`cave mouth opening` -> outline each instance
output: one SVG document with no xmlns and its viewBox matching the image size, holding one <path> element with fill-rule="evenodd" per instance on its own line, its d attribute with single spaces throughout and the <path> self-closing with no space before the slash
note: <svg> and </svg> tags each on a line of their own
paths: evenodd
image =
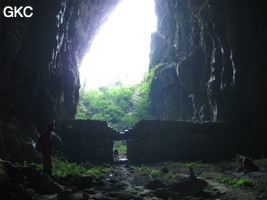
<svg viewBox="0 0 267 200">
<path fill-rule="evenodd" d="M 104 120 L 113 128 L 118 131 L 123 131 L 132 127 L 138 121 L 142 119 L 147 119 L 147 116 L 135 115 L 136 104 L 145 98 L 139 99 L 140 90 L 138 84 L 144 80 L 144 75 L 148 72 L 151 34 L 156 31 L 157 19 L 154 11 L 155 7 L 153 0 L 134 0 L 122 0 L 110 16 L 105 24 L 101 28 L 93 41 L 89 51 L 84 58 L 79 70 L 82 87 L 81 87 L 76 119 L 81 119 Z M 145 108 L 141 108 L 143 111 Z M 146 93 L 146 91 L 141 92 Z"/>
<path fill-rule="evenodd" d="M 127 157 L 127 141 L 125 140 L 115 140 L 117 141 L 113 141 L 113 161 L 116 162 L 123 162 L 128 160 Z"/>
<path fill-rule="evenodd" d="M 82 62 L 79 70 L 82 84 L 89 90 L 92 89 L 97 89 L 100 87 L 112 87 L 116 82 L 120 81 L 124 85 L 133 84 L 142 80 L 144 73 L 148 71 L 149 64 L 149 60 L 151 33 L 156 31 L 157 19 L 154 11 L 155 9 L 154 0 L 148 0 L 144 1 L 140 0 L 122 0 L 117 6 L 113 12 L 102 26 L 95 37 L 89 50 Z"/>
</svg>

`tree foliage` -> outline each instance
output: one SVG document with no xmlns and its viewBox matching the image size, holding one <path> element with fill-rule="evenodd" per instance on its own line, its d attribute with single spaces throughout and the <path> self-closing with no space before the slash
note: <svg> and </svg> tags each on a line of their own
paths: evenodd
<svg viewBox="0 0 267 200">
<path fill-rule="evenodd" d="M 153 77 L 155 76 L 154 71 L 159 66 L 155 66 L 150 72 L 145 75 L 143 81 L 140 83 L 129 86 L 124 86 L 118 81 L 113 88 L 101 87 L 97 90 L 86 90 L 84 86 L 80 91 L 80 98 L 76 115 L 76 119 L 83 119 L 102 120 L 107 121 L 108 125 L 114 129 L 118 131 L 123 131 L 132 127 L 136 123 L 140 120 L 145 119 L 154 119 L 149 113 L 150 102 L 149 95 L 150 87 Z"/>
</svg>

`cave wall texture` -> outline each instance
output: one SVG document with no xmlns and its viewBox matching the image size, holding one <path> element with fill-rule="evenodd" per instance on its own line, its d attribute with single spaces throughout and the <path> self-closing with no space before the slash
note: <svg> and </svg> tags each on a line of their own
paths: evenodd
<svg viewBox="0 0 267 200">
<path fill-rule="evenodd" d="M 243 128 L 253 135 L 266 135 L 267 127 L 267 111 L 266 102 L 267 90 L 266 75 L 267 21 L 265 12 L 267 8 L 266 0 L 155 0 L 158 20 L 158 31 L 152 35 L 150 68 L 158 67 L 155 71 L 155 76 L 152 82 L 150 94 L 151 100 L 151 112 L 158 119 L 210 121 L 224 121 L 232 123 Z M 0 90 L 0 158 L 14 161 L 35 160 L 39 157 L 33 154 L 33 143 L 44 129 L 44 125 L 48 121 L 74 117 L 78 100 L 80 83 L 78 68 L 85 53 L 88 49 L 97 31 L 120 0 L 5 0 L 0 2 L 1 13 L 5 6 L 33 6 L 33 18 L 5 18 L 2 12 L 0 17 L 1 57 Z"/>
<path fill-rule="evenodd" d="M 227 121 L 243 127 L 252 134 L 261 135 L 266 135 L 267 129 L 266 105 L 267 95 L 266 72 L 267 54 L 267 19 L 266 14 L 267 2 L 263 0 L 256 1 L 250 0 L 224 0 L 220 1 L 214 0 L 155 0 L 158 20 L 158 31 L 152 35 L 150 69 L 159 65 L 155 72 L 156 76 L 153 80 L 150 93 L 153 115 L 158 119 L 169 119 L 210 121 Z"/>
<path fill-rule="evenodd" d="M 112 11 L 120 0 L 5 0 L 0 3 L 1 11 L 0 27 L 1 33 L 1 62 L 0 85 L 0 157 L 3 159 L 15 160 L 26 159 L 21 154 L 29 154 L 34 150 L 31 146 L 32 141 L 37 139 L 38 133 L 43 133 L 46 122 L 64 118 L 73 118 L 76 112 L 76 108 L 78 101 L 80 84 L 78 68 L 82 59 L 89 47 L 97 31 L 106 20 L 111 11 Z M 9 18 L 4 17 L 3 10 L 7 6 L 32 6 L 34 15 L 30 18 L 21 17 Z"/>
</svg>

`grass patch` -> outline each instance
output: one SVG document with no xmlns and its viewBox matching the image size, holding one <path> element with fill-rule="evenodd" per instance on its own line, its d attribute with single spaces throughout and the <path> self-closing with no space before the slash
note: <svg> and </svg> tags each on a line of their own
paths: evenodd
<svg viewBox="0 0 267 200">
<path fill-rule="evenodd" d="M 202 172 L 201 175 L 204 179 L 215 179 L 222 183 L 231 184 L 231 185 L 240 186 L 244 186 L 255 187 L 256 185 L 257 184 L 250 179 L 244 178 L 237 179 L 235 178 L 227 178 L 222 175 L 223 174 L 218 173 Z"/>
<path fill-rule="evenodd" d="M 165 178 L 170 179 L 176 179 L 180 176 L 177 174 L 173 173 L 169 173 L 165 175 Z"/>
<path fill-rule="evenodd" d="M 246 179 L 243 178 L 239 179 L 232 179 L 228 180 L 228 183 L 231 184 L 238 186 L 255 186 L 255 183 L 250 179 Z"/>
<path fill-rule="evenodd" d="M 67 175 L 101 175 L 105 173 L 105 169 L 101 166 L 90 166 L 90 167 L 80 164 L 75 163 L 71 163 L 67 161 L 63 161 L 58 159 L 53 159 L 52 164 L 53 164 L 52 175 L 62 176 L 63 177 Z M 25 161 L 24 160 L 23 164 L 17 163 L 15 163 L 16 165 L 21 166 L 27 167 L 31 167 L 41 172 L 42 172 L 43 168 L 43 164 L 33 163 L 29 163 Z"/>
<path fill-rule="evenodd" d="M 131 168 L 135 170 L 141 171 L 142 173 L 147 175 L 151 177 L 156 177 L 162 173 L 160 171 L 151 169 L 147 167 L 141 166 L 143 167 L 141 167 L 130 165 Z"/>
<path fill-rule="evenodd" d="M 202 163 L 202 161 L 198 161 L 194 162 L 170 162 L 172 163 L 168 162 L 164 162 L 163 165 L 167 166 L 168 165 L 182 167 L 196 167 L 203 168 L 214 169 L 214 165 L 205 163 Z"/>
<path fill-rule="evenodd" d="M 69 163 L 68 161 L 54 160 L 53 161 L 53 166 L 52 173 L 53 175 L 64 176 L 71 174 L 72 175 L 99 175 L 103 174 L 103 172 L 104 168 L 100 166 L 94 166 L 90 168 L 88 168 L 82 165 L 80 165 L 76 163 Z"/>
</svg>

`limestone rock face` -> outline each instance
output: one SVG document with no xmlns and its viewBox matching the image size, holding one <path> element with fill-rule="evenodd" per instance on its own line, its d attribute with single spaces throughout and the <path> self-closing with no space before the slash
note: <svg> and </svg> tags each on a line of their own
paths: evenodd
<svg viewBox="0 0 267 200">
<path fill-rule="evenodd" d="M 163 63 L 157 70 L 151 88 L 150 94 L 152 105 L 152 114 L 159 119 L 202 120 L 216 121 L 221 120 L 243 125 L 254 134 L 265 134 L 267 129 L 266 124 L 267 119 L 266 115 L 267 109 L 265 102 L 267 95 L 266 75 L 267 29 L 266 11 L 267 5 L 265 1 L 256 1 L 250 0 L 246 1 L 232 0 L 221 1 L 209 0 L 194 0 L 190 1 L 178 0 L 156 0 L 156 12 L 158 19 L 158 31 L 152 35 L 151 48 L 151 61 L 150 68 Z"/>
<path fill-rule="evenodd" d="M 80 85 L 78 67 L 85 53 L 88 49 L 95 34 L 117 2 L 116 0 L 102 1 L 79 1 L 75 0 L 63 1 L 56 1 L 52 0 L 46 1 L 18 1 L 4 1 L 2 7 L 13 5 L 19 6 L 24 5 L 33 6 L 33 16 L 29 18 L 2 18 L 1 28 L 3 48 L 1 52 L 2 71 L 1 75 L 1 93 L 3 97 L 1 110 L 4 109 L 6 118 L 13 117 L 19 117 L 25 119 L 33 119 L 42 128 L 45 123 L 59 117 L 74 117 L 79 96 L 78 92 Z"/>
<path fill-rule="evenodd" d="M 0 149 L 8 147 L 4 139 L 8 133 L 6 131 L 8 123 L 16 124 L 32 122 L 36 125 L 39 132 L 44 131 L 44 125 L 49 121 L 61 118 L 73 118 L 76 113 L 76 109 L 78 101 L 80 84 L 78 68 L 96 33 L 107 17 L 120 0 L 107 0 L 103 1 L 87 0 L 9 0 L 0 2 L 1 13 L 6 6 L 31 6 L 33 9 L 33 16 L 29 18 L 22 17 L 10 18 L 6 18 L 1 14 L 0 24 L 1 42 L 1 62 L 0 85 Z M 27 136 L 28 134 L 26 130 L 23 134 Z"/>
<path fill-rule="evenodd" d="M 150 94 L 151 100 L 151 112 L 158 119 L 165 119 L 227 121 L 241 126 L 254 135 L 266 135 L 267 125 L 267 108 L 266 104 L 267 94 L 266 74 L 267 30 L 267 21 L 266 16 L 267 2 L 263 0 L 226 0 L 222 1 L 214 0 L 155 0 L 158 19 L 158 31 L 152 35 L 150 69 L 157 65 L 156 74 L 152 82 Z M 48 121 L 74 117 L 78 101 L 80 84 L 78 68 L 96 33 L 101 25 L 120 0 L 5 0 L 0 3 L 1 13 L 6 6 L 32 6 L 34 15 L 30 18 L 21 17 L 7 18 L 0 14 L 1 66 L 0 81 L 0 158 L 14 161 L 30 160 L 34 161 L 40 159 L 33 149 L 34 143 Z"/>
</svg>

